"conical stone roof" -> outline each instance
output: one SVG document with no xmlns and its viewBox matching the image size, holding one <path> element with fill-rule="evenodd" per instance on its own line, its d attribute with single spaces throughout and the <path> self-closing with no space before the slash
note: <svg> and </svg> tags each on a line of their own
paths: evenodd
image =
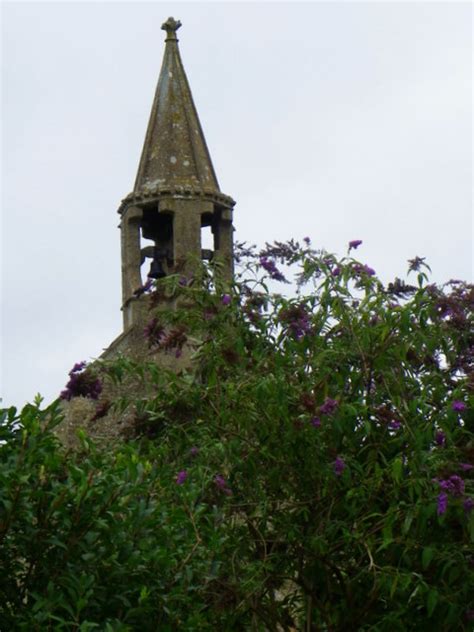
<svg viewBox="0 0 474 632">
<path fill-rule="evenodd" d="M 221 193 L 181 59 L 176 32 L 182 24 L 170 17 L 161 27 L 167 33 L 164 56 L 133 192 L 123 202 L 139 201 L 145 198 L 174 194 L 199 195 L 231 207 L 235 204 L 233 200 Z"/>
</svg>

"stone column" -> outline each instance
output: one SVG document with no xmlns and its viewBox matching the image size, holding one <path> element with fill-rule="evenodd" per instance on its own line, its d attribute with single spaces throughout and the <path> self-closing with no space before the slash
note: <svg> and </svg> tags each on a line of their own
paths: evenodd
<svg viewBox="0 0 474 632">
<path fill-rule="evenodd" d="M 132 325 L 132 317 L 130 307 L 130 302 L 134 300 L 134 293 L 142 284 L 140 269 L 141 265 L 140 236 L 140 227 L 143 214 L 142 210 L 137 207 L 128 207 L 124 213 L 121 223 L 122 277 L 122 304 L 124 327 L 126 329 Z"/>
<path fill-rule="evenodd" d="M 221 260 L 224 266 L 224 272 L 229 281 L 233 278 L 233 236 L 232 211 L 229 209 L 224 209 L 221 214 L 217 227 L 216 243 L 217 245 L 217 255 Z"/>
<path fill-rule="evenodd" d="M 213 213 L 213 203 L 194 199 L 170 198 L 160 200 L 160 212 L 173 212 L 173 250 L 174 272 L 183 274 L 185 276 L 191 276 L 196 265 L 201 259 L 201 215 L 205 213 Z"/>
</svg>

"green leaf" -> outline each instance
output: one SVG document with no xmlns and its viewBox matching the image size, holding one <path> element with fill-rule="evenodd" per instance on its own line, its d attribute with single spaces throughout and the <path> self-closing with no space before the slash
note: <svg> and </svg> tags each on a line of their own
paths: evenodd
<svg viewBox="0 0 474 632">
<path fill-rule="evenodd" d="M 429 590 L 427 597 L 427 607 L 428 617 L 431 617 L 436 607 L 439 597 L 438 592 L 434 589 L 433 588 Z"/>
<path fill-rule="evenodd" d="M 403 463 L 401 458 L 399 457 L 398 457 L 393 461 L 392 466 L 392 476 L 394 480 L 398 483 L 401 481 L 403 469 Z"/>
<path fill-rule="evenodd" d="M 409 532 L 413 521 L 414 515 L 412 510 L 408 510 L 407 515 L 406 514 L 402 529 L 402 533 L 405 535 Z"/>
<path fill-rule="evenodd" d="M 426 547 L 423 549 L 422 556 L 422 566 L 424 570 L 427 569 L 434 555 L 435 550 L 431 547 Z"/>
</svg>

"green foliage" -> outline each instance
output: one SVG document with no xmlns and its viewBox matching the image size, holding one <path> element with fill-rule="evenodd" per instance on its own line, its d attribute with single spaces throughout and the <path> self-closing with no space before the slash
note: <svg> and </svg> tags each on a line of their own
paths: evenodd
<svg viewBox="0 0 474 632">
<path fill-rule="evenodd" d="M 5 410 L 0 428 L 0 566 L 0 629 L 16 630 L 387 630 L 471 630 L 474 615 L 473 486 L 474 372 L 473 287 L 455 281 L 442 288 L 427 284 L 422 259 L 410 262 L 418 281 L 414 287 L 398 280 L 384 287 L 369 267 L 292 243 L 269 246 L 256 257 L 252 250 L 240 249 L 241 275 L 230 291 L 218 271 L 202 268 L 191 283 L 170 276 L 152 292 L 157 300 L 163 292 L 179 295 L 187 307 L 177 312 L 159 310 L 147 330 L 150 345 L 173 354 L 190 340 L 196 351 L 192 369 L 178 374 L 123 359 L 102 368 L 108 379 L 118 382 L 138 374 L 156 395 L 136 403 L 135 437 L 111 453 L 98 449 L 82 434 L 80 451 L 66 452 L 54 437 L 54 425 L 62 421 L 58 401 L 42 411 L 39 401 L 20 412 Z M 297 266 L 299 287 L 292 299 L 268 292 L 267 284 L 283 278 L 276 263 Z"/>
</svg>

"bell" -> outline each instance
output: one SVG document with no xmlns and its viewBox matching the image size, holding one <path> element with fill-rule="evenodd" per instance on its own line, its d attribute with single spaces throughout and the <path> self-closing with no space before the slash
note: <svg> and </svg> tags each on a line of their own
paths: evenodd
<svg viewBox="0 0 474 632">
<path fill-rule="evenodd" d="M 162 278 L 166 276 L 166 272 L 164 270 L 162 264 L 160 260 L 154 258 L 151 263 L 150 270 L 148 274 L 148 278 L 157 279 L 158 279 Z"/>
</svg>

